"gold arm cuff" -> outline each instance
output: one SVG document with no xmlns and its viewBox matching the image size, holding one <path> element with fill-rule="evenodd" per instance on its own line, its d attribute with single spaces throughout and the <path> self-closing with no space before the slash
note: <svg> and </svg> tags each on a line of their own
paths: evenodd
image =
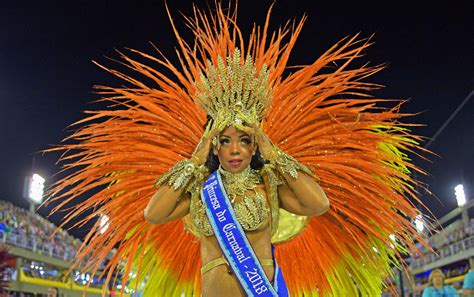
<svg viewBox="0 0 474 297">
<path fill-rule="evenodd" d="M 269 160 L 272 167 L 276 168 L 279 167 L 282 173 L 289 173 L 295 180 L 298 176 L 298 171 L 301 171 L 311 176 L 319 182 L 319 178 L 308 168 L 289 155 L 280 150 L 279 148 L 275 147 L 274 151 L 273 151 Z"/>
<path fill-rule="evenodd" d="M 188 186 L 193 178 L 199 179 L 203 174 L 204 166 L 196 166 L 191 160 L 186 159 L 176 163 L 168 172 L 164 174 L 156 181 L 155 186 L 156 187 L 166 184 L 173 188 L 175 190 Z"/>
</svg>

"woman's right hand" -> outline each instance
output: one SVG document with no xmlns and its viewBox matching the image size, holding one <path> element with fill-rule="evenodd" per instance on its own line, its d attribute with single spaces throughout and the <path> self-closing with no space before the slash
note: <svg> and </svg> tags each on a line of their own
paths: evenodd
<svg viewBox="0 0 474 297">
<path fill-rule="evenodd" d="M 226 116 L 225 113 L 220 113 L 215 120 L 211 120 L 207 126 L 200 141 L 197 146 L 191 158 L 191 160 L 195 165 L 199 166 L 203 165 L 206 161 L 213 144 L 213 140 L 223 131 L 231 120 L 230 116 Z M 215 145 L 219 145 L 216 141 Z"/>
<path fill-rule="evenodd" d="M 162 224 L 183 217 L 189 213 L 190 201 L 190 194 L 185 192 L 186 186 L 175 188 L 169 184 L 165 184 L 157 190 L 148 204 L 144 211 L 144 216 L 147 221 L 156 224 Z M 230 117 L 223 113 L 214 120 L 209 122 L 198 145 L 197 146 L 190 160 L 194 166 L 200 166 L 204 164 L 212 147 L 213 139 L 218 137 L 220 132 L 224 130 L 227 125 L 230 121 Z"/>
</svg>

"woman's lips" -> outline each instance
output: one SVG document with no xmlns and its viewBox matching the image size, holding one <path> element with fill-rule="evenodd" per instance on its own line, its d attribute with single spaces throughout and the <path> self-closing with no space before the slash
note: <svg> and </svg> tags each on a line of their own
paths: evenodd
<svg viewBox="0 0 474 297">
<path fill-rule="evenodd" d="M 237 159 L 233 160 L 230 160 L 229 163 L 231 166 L 236 167 L 241 166 L 239 165 L 243 162 L 241 161 L 243 160 Z"/>
</svg>

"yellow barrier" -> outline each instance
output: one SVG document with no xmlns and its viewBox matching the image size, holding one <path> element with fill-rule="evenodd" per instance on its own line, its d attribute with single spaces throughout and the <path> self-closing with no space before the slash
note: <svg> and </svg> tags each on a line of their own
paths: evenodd
<svg viewBox="0 0 474 297">
<path fill-rule="evenodd" d="M 25 274 L 23 270 L 20 269 L 20 271 L 19 278 L 20 282 L 24 282 L 43 286 L 53 287 L 69 289 L 71 288 L 71 286 L 70 282 L 63 282 L 54 280 L 50 280 L 33 277 L 30 277 Z"/>
<path fill-rule="evenodd" d="M 73 290 L 78 291 L 85 291 L 85 286 L 79 285 L 74 282 L 69 277 L 67 282 L 63 282 L 54 280 L 50 280 L 34 277 L 27 276 L 24 271 L 20 269 L 19 278 L 20 282 L 30 283 L 33 284 L 43 286 L 60 288 Z M 98 288 L 88 287 L 87 292 L 99 294 L 102 294 L 102 288 Z M 125 293 L 121 296 L 124 296 L 128 297 L 132 295 Z"/>
</svg>

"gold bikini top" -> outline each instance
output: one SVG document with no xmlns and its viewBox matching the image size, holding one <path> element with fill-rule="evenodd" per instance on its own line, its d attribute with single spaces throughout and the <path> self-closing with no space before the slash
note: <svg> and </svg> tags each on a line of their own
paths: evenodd
<svg viewBox="0 0 474 297">
<path fill-rule="evenodd" d="M 272 186 L 265 184 L 267 193 L 270 197 L 270 200 L 263 194 L 256 190 L 256 185 L 264 183 L 264 180 L 258 171 L 252 170 L 251 174 L 246 176 L 247 182 L 242 181 L 235 183 L 224 183 L 230 200 L 231 200 L 236 218 L 245 231 L 252 231 L 260 229 L 267 224 L 271 224 L 273 233 L 275 225 L 278 221 L 278 203 L 276 193 L 276 185 Z M 200 196 L 200 187 L 196 187 L 191 193 L 190 217 L 194 231 L 203 235 L 208 236 L 214 235 L 212 228 L 208 220 L 205 209 Z M 221 171 L 224 180 L 232 177 Z M 239 189 L 235 189 L 235 184 L 240 184 Z M 248 195 L 250 189 L 253 193 Z M 236 198 L 235 192 L 240 196 Z"/>
<path fill-rule="evenodd" d="M 254 195 L 245 197 L 239 201 L 233 204 L 235 216 L 237 220 L 242 226 L 245 231 L 253 231 L 261 228 L 264 224 L 268 224 L 269 211 L 270 209 L 265 198 L 260 192 Z M 212 228 L 207 218 L 206 211 L 200 198 L 194 200 L 194 205 L 191 207 L 190 212 L 193 225 L 197 230 L 200 233 L 206 236 L 210 236 L 214 235 Z"/>
</svg>

